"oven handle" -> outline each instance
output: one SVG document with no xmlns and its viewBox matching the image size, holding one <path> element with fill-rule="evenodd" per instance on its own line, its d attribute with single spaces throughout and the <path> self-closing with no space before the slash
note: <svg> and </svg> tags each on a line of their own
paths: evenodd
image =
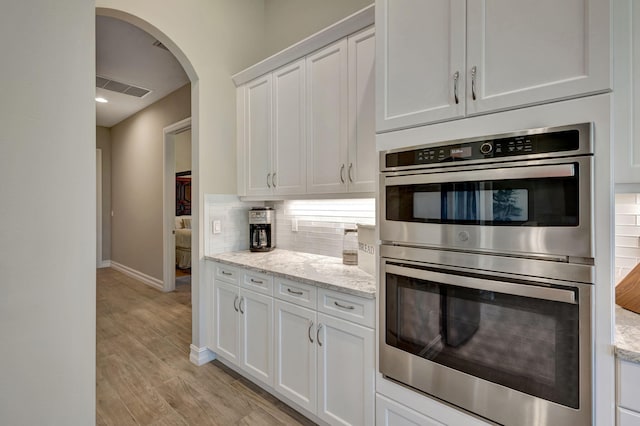
<svg viewBox="0 0 640 426">
<path fill-rule="evenodd" d="M 485 181 L 542 178 L 565 177 L 571 177 L 575 176 L 575 164 L 560 164 L 558 165 L 549 165 L 484 169 L 468 171 L 451 172 L 416 174 L 401 176 L 391 176 L 386 178 L 386 186 L 438 183 L 462 182 Z"/>
<path fill-rule="evenodd" d="M 432 281 L 445 284 L 475 289 L 498 292 L 505 294 L 573 304 L 577 304 L 575 292 L 570 290 L 565 290 L 532 285 L 520 284 L 476 278 L 459 275 L 428 271 L 386 264 L 386 272 L 418 279 Z"/>
</svg>

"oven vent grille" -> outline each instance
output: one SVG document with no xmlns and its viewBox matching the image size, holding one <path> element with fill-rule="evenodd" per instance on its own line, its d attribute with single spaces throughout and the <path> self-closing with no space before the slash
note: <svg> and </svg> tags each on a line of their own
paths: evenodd
<svg viewBox="0 0 640 426">
<path fill-rule="evenodd" d="M 125 83 L 120 82 L 100 76 L 96 76 L 96 87 L 132 96 L 142 98 L 152 91 L 136 86 Z"/>
</svg>

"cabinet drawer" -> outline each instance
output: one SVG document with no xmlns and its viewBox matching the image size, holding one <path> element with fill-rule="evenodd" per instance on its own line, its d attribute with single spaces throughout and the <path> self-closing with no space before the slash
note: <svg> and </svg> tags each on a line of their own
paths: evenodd
<svg viewBox="0 0 640 426">
<path fill-rule="evenodd" d="M 640 413 L 635 412 L 624 409 L 619 407 L 617 410 L 618 423 L 617 421 L 618 426 L 640 426 Z"/>
<path fill-rule="evenodd" d="M 241 287 L 263 294 L 270 296 L 273 296 L 273 278 L 268 275 L 256 272 L 249 271 L 245 271 L 241 283 Z"/>
<path fill-rule="evenodd" d="M 236 268 L 225 265 L 219 264 L 215 264 L 215 280 L 221 280 L 229 283 L 238 285 L 238 278 L 240 274 Z"/>
<path fill-rule="evenodd" d="M 367 299 L 347 294 L 325 289 L 319 289 L 318 311 L 353 322 L 368 327 L 373 328 L 375 324 L 375 299 Z"/>
<path fill-rule="evenodd" d="M 640 412 L 640 398 L 637 396 L 640 395 L 640 364 L 635 363 L 622 360 L 618 360 L 618 366 L 619 370 L 618 374 L 619 382 L 618 406 L 635 411 Z"/>
<path fill-rule="evenodd" d="M 276 283 L 275 297 L 302 306 L 315 310 L 317 305 L 317 288 L 312 285 L 277 278 Z"/>
</svg>

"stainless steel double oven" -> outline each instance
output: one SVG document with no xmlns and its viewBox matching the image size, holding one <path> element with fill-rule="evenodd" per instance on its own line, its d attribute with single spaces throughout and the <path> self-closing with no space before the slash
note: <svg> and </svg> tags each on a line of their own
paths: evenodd
<svg viewBox="0 0 640 426">
<path fill-rule="evenodd" d="M 593 147 L 591 123 L 531 130 L 381 152 L 380 211 L 381 264 L 380 275 L 380 370 L 384 376 L 495 422 L 507 425 L 529 425 L 592 424 L 592 299 L 594 280 L 594 251 L 592 213 Z"/>
</svg>

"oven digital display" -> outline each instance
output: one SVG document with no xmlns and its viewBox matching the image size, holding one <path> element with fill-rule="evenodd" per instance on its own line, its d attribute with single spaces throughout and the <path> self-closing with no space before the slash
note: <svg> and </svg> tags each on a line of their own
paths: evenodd
<svg viewBox="0 0 640 426">
<path fill-rule="evenodd" d="M 472 148 L 469 146 L 465 146 L 463 147 L 459 147 L 451 148 L 450 151 L 450 157 L 453 158 L 467 158 L 472 156 Z"/>
</svg>

